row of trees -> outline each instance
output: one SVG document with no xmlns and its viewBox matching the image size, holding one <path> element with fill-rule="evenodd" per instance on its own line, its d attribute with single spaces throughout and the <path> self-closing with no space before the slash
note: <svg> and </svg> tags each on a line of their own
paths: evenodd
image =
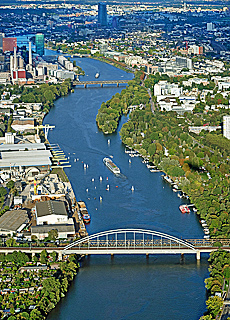
<svg viewBox="0 0 230 320">
<path fill-rule="evenodd" d="M 205 279 L 206 289 L 207 287 L 209 297 L 206 302 L 207 306 L 207 314 L 201 317 L 200 320 L 210 320 L 215 319 L 220 314 L 223 304 L 223 300 L 220 296 L 224 290 L 227 294 L 229 288 L 230 272 L 230 253 L 221 249 L 218 250 L 211 253 L 209 260 L 210 266 L 209 268 L 210 274 L 209 278 Z"/>
<path fill-rule="evenodd" d="M 20 98 L 16 98 L 12 101 L 15 103 L 23 102 L 26 103 L 42 103 L 44 107 L 43 110 L 45 112 L 49 112 L 50 108 L 52 107 L 55 100 L 59 97 L 67 95 L 72 88 L 72 83 L 70 79 L 66 79 L 65 81 L 60 84 L 50 84 L 46 83 L 39 86 L 30 86 L 32 87 L 23 86 L 23 90 L 22 90 Z"/>
<path fill-rule="evenodd" d="M 120 132 L 121 138 L 124 144 L 139 151 L 144 156 L 149 155 L 152 162 L 153 162 L 174 179 L 179 178 L 181 189 L 190 196 L 191 202 L 195 204 L 202 219 L 206 219 L 210 229 L 211 236 L 221 238 L 230 238 L 230 220 L 228 213 L 230 210 L 230 183 L 225 175 L 229 173 L 230 166 L 228 160 L 229 141 L 225 138 L 221 137 L 215 133 L 203 133 L 195 139 L 188 132 L 187 119 L 179 117 L 175 114 L 171 112 L 163 113 L 158 112 L 152 113 L 149 107 L 144 108 L 146 109 L 133 111 L 130 115 L 130 121 L 124 124 Z M 165 156 L 168 152 L 169 157 Z M 195 118 L 196 116 L 189 116 Z M 210 176 L 208 178 L 207 172 Z"/>
</svg>

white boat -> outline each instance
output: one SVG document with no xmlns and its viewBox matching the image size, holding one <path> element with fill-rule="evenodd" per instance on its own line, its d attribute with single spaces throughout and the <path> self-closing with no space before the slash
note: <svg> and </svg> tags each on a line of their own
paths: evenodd
<svg viewBox="0 0 230 320">
<path fill-rule="evenodd" d="M 131 191 L 134 191 L 134 186 L 132 186 L 131 189 Z"/>
<path fill-rule="evenodd" d="M 99 179 L 101 182 L 103 179 L 101 175 Z"/>
<path fill-rule="evenodd" d="M 115 174 L 120 174 L 120 169 L 114 164 L 110 158 L 104 158 L 103 161 L 106 166 Z"/>
<path fill-rule="evenodd" d="M 98 71 L 95 75 L 96 80 L 98 78 L 99 78 L 100 75 Z"/>
<path fill-rule="evenodd" d="M 100 201 L 102 201 L 102 197 L 100 196 L 99 200 L 100 198 Z"/>
</svg>

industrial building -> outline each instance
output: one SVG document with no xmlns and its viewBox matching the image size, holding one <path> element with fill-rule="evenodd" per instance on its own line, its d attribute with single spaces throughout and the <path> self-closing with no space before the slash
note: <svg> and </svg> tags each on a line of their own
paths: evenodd
<svg viewBox="0 0 230 320">
<path fill-rule="evenodd" d="M 74 237 L 76 233 L 75 230 L 74 224 L 56 224 L 52 225 L 44 225 L 32 226 L 31 229 L 31 236 L 35 236 L 40 240 L 42 240 L 49 236 L 49 231 L 53 230 L 57 230 L 58 234 L 58 238 L 60 238 L 65 239 L 70 237 Z"/>
<path fill-rule="evenodd" d="M 24 173 L 28 176 L 33 177 L 41 173 L 45 173 L 50 171 L 51 166 L 52 162 L 51 161 L 52 155 L 50 151 L 46 150 L 46 146 L 42 143 L 37 143 L 31 144 L 27 143 L 25 144 L 6 144 L 0 145 L 0 168 L 8 171 L 12 174 L 17 172 Z"/>
<path fill-rule="evenodd" d="M 12 210 L 4 213 L 0 218 L 0 235 L 8 235 L 10 234 L 12 236 L 17 233 L 21 232 L 26 226 L 29 222 L 27 211 L 23 210 Z"/>
<path fill-rule="evenodd" d="M 64 202 L 62 201 L 57 201 L 47 200 L 49 201 L 45 201 L 36 203 L 35 210 L 37 226 L 38 225 L 60 224 L 67 223 L 73 219 L 69 220 L 68 217 Z"/>
</svg>

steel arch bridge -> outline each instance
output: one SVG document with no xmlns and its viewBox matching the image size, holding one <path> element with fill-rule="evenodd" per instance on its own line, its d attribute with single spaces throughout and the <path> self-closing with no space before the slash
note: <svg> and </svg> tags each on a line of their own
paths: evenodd
<svg viewBox="0 0 230 320">
<path fill-rule="evenodd" d="M 115 230 L 110 230 L 97 233 L 83 238 L 71 243 L 63 248 L 63 254 L 75 253 L 84 255 L 85 254 L 140 254 L 181 254 L 188 253 L 196 254 L 199 260 L 200 253 L 195 244 L 190 241 L 183 240 L 168 234 L 163 233 L 151 230 L 139 229 L 117 229 Z"/>
</svg>

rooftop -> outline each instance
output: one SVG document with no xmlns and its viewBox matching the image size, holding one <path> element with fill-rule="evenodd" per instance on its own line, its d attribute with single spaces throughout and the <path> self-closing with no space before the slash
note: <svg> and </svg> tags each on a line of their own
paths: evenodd
<svg viewBox="0 0 230 320">
<path fill-rule="evenodd" d="M 27 212 L 24 210 L 11 210 L 13 211 L 8 211 L 3 214 L 0 218 L 0 230 L 7 230 L 15 232 L 18 230 L 21 225 L 27 222 L 28 218 Z"/>
<path fill-rule="evenodd" d="M 40 233 L 47 233 L 53 229 L 58 231 L 58 233 L 63 232 L 72 233 L 70 234 L 75 233 L 75 229 L 73 224 L 55 224 L 51 225 L 46 225 L 32 226 L 31 229 L 31 234 Z"/>
<path fill-rule="evenodd" d="M 64 202 L 62 201 L 57 201 L 47 200 L 49 201 L 45 201 L 37 203 L 36 204 L 37 217 L 40 217 L 54 214 L 57 215 L 63 215 L 67 216 L 67 214 Z"/>
</svg>

